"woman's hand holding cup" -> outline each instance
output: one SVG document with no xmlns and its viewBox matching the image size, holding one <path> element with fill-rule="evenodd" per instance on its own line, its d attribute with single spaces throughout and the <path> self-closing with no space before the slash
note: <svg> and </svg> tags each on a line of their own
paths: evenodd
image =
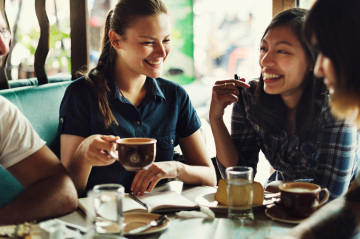
<svg viewBox="0 0 360 239">
<path fill-rule="evenodd" d="M 93 135 L 86 138 L 86 139 L 81 142 L 74 155 L 74 157 L 79 157 L 85 162 L 89 165 L 94 166 L 106 166 L 111 164 L 115 162 L 116 159 L 107 152 L 113 152 L 110 154 L 117 155 L 114 151 L 116 151 L 117 146 L 115 142 L 116 140 L 121 139 L 117 136 Z"/>
</svg>

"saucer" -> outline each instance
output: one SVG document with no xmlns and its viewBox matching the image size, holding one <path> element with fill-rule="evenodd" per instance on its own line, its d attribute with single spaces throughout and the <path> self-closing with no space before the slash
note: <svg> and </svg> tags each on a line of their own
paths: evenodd
<svg viewBox="0 0 360 239">
<path fill-rule="evenodd" d="M 215 193 L 209 193 L 211 194 L 207 194 L 199 196 L 195 198 L 195 202 L 199 204 L 200 206 L 204 206 L 208 207 L 214 211 L 221 211 L 228 210 L 228 206 L 220 204 L 215 200 Z M 261 208 L 265 208 L 265 206 L 273 202 L 272 201 L 272 200 L 265 199 L 262 205 L 252 205 L 252 208 L 255 209 Z"/>
<path fill-rule="evenodd" d="M 129 231 L 140 227 L 148 224 L 153 220 L 157 219 L 162 215 L 150 213 L 127 213 L 125 214 L 124 215 L 124 230 L 123 232 L 124 236 L 137 235 L 144 235 L 158 232 L 162 231 L 166 229 L 170 223 L 170 220 L 167 218 L 163 224 L 159 226 L 153 227 L 150 228 L 144 231 L 134 234 L 129 234 Z"/>
<path fill-rule="evenodd" d="M 298 224 L 307 219 L 308 218 L 300 218 L 292 217 L 287 215 L 285 210 L 282 208 L 275 206 L 271 206 L 273 207 L 270 207 L 265 210 L 265 214 L 269 217 L 275 220 L 287 223 L 296 224 Z"/>
</svg>

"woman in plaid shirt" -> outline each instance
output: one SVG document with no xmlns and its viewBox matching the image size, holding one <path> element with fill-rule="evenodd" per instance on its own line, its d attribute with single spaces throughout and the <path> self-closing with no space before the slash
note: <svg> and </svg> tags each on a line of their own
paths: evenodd
<svg viewBox="0 0 360 239">
<path fill-rule="evenodd" d="M 259 79 L 245 83 L 245 79 L 219 81 L 214 84 L 210 113 L 210 121 L 216 145 L 218 165 L 223 177 L 225 168 L 236 165 L 243 165 L 250 166 L 256 171 L 260 149 L 275 171 L 266 182 L 268 191 L 276 191 L 278 185 L 284 181 L 301 181 L 312 182 L 329 189 L 331 200 L 345 193 L 355 178 L 359 165 L 359 159 L 357 153 L 359 146 L 359 132 L 344 121 L 335 119 L 330 113 L 328 105 L 328 93 L 322 80 L 315 79 L 313 71 L 316 55 L 313 50 L 306 42 L 301 31 L 308 10 L 295 8 L 279 13 L 272 21 L 266 30 L 260 44 L 260 59 L 261 75 Z M 230 136 L 223 121 L 223 115 L 225 107 L 234 102 L 233 109 Z"/>
</svg>

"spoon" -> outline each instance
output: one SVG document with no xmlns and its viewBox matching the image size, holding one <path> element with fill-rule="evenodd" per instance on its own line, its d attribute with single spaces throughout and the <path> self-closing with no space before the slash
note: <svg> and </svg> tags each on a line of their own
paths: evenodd
<svg viewBox="0 0 360 239">
<path fill-rule="evenodd" d="M 129 230 L 129 234 L 133 234 L 141 232 L 148 229 L 149 228 L 158 226 L 162 224 L 166 221 L 167 217 L 166 215 L 163 215 L 158 218 L 159 219 L 153 220 L 148 224 L 144 226 L 134 229 L 130 231 Z"/>
</svg>

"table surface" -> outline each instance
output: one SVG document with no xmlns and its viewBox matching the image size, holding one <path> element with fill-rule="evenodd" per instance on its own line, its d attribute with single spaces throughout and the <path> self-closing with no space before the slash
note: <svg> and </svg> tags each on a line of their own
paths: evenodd
<svg viewBox="0 0 360 239">
<path fill-rule="evenodd" d="M 145 238 L 173 239 L 182 238 L 207 239 L 228 238 L 248 238 L 246 239 L 259 238 L 274 237 L 282 235 L 296 225 L 292 224 L 284 223 L 272 220 L 265 215 L 265 211 L 263 210 L 254 210 L 254 214 L 255 220 L 250 220 L 240 221 L 228 219 L 226 212 L 215 212 L 216 218 L 212 219 L 194 218 L 196 219 L 183 219 L 173 214 L 167 214 L 171 222 L 168 228 L 164 231 L 148 235 L 127 237 L 140 239 Z M 216 192 L 217 188 L 206 186 L 188 186 L 179 181 L 173 181 L 169 183 L 171 189 L 181 194 L 185 197 L 194 202 L 196 197 L 202 195 Z M 86 227 L 86 215 L 79 209 L 72 213 L 58 218 L 58 219 L 75 224 Z M 41 239 L 41 231 L 38 224 L 32 225 L 32 239 Z"/>
</svg>

